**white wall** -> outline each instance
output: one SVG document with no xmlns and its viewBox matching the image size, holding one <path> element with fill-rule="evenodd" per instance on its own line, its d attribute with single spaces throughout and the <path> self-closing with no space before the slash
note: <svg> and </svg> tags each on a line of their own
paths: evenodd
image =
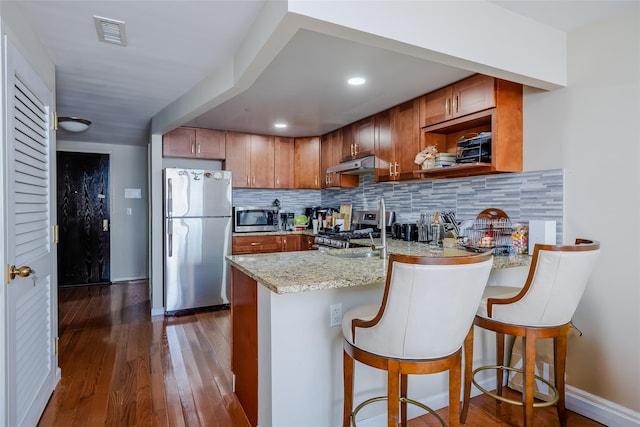
<svg viewBox="0 0 640 427">
<path fill-rule="evenodd" d="M 568 87 L 549 92 L 526 90 L 524 101 L 524 162 L 526 170 L 566 168 L 565 243 L 570 243 L 577 237 L 593 238 L 601 242 L 602 252 L 592 279 L 574 317 L 575 324 L 585 333 L 582 337 L 572 334 L 568 343 L 567 380 L 568 384 L 640 413 L 640 278 L 639 267 L 640 172 L 640 6 L 625 13 L 570 33 L 568 39 Z"/>
<path fill-rule="evenodd" d="M 58 151 L 68 151 L 110 154 L 111 241 L 111 281 L 120 281 L 147 278 L 149 274 L 148 237 L 149 200 L 147 166 L 147 147 L 113 144 L 87 143 L 58 140 Z M 142 199 L 124 199 L 124 188 L 141 189 Z M 127 212 L 128 207 L 132 211 L 130 216 Z"/>
</svg>

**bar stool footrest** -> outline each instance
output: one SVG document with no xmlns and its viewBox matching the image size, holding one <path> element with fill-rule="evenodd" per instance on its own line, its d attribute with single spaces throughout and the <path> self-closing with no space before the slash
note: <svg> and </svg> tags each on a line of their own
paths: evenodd
<svg viewBox="0 0 640 427">
<path fill-rule="evenodd" d="M 400 402 L 405 402 L 421 408 L 436 417 L 443 427 L 446 427 L 447 425 L 440 415 L 436 411 L 420 402 L 414 400 L 409 398 L 404 397 L 400 397 Z M 368 399 L 357 405 L 353 412 L 351 414 L 351 426 L 356 427 L 356 416 L 359 411 L 366 406 L 372 403 L 388 400 L 388 396 L 379 396 Z"/>
<path fill-rule="evenodd" d="M 518 406 L 522 406 L 525 404 L 521 401 L 515 400 L 503 397 L 486 389 L 479 385 L 474 376 L 479 372 L 485 370 L 497 370 L 497 369 L 520 373 L 524 375 L 524 370 L 516 368 L 496 365 L 491 365 L 489 366 L 482 366 L 475 369 L 472 374 L 472 382 L 481 392 L 499 401 Z M 549 381 L 535 374 L 534 378 L 546 384 L 553 392 L 553 396 L 552 400 L 535 403 L 533 405 L 534 408 L 548 407 L 557 403 L 559 399 L 559 393 L 556 387 Z"/>
</svg>

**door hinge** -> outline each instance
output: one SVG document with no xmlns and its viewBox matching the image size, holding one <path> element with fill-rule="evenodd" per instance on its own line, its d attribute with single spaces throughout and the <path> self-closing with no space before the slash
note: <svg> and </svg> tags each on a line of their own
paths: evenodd
<svg viewBox="0 0 640 427">
<path fill-rule="evenodd" d="M 59 227 L 56 223 L 55 225 L 52 225 L 52 243 L 54 244 L 58 244 L 59 242 Z"/>
<path fill-rule="evenodd" d="M 58 119 L 57 112 L 55 111 L 53 112 L 52 113 L 52 129 L 56 131 L 58 130 Z"/>
<path fill-rule="evenodd" d="M 55 337 L 54 340 L 54 355 L 57 356 L 58 356 L 59 341 L 59 337 Z"/>
</svg>

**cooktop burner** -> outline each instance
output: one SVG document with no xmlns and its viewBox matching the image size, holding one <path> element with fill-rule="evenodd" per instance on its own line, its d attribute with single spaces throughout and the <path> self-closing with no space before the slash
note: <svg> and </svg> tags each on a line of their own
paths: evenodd
<svg viewBox="0 0 640 427">
<path fill-rule="evenodd" d="M 315 245 L 334 248 L 344 248 L 368 246 L 368 245 L 355 244 L 350 240 L 355 239 L 367 239 L 370 232 L 373 238 L 380 238 L 380 231 L 375 230 L 372 228 L 366 228 L 366 229 L 347 231 L 349 232 L 331 231 L 329 230 L 320 232 L 315 238 Z"/>
</svg>

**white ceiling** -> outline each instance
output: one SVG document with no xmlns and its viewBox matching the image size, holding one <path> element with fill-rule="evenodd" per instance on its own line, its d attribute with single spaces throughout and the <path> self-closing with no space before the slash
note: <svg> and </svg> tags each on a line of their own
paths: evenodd
<svg viewBox="0 0 640 427">
<path fill-rule="evenodd" d="M 226 63 L 233 57 L 263 6 L 263 0 L 199 1 L 156 0 L 144 1 L 44 1 L 20 0 L 17 4 L 56 65 L 57 112 L 61 116 L 76 116 L 91 120 L 93 124 L 88 131 L 78 134 L 59 131 L 58 139 L 136 145 L 147 145 L 151 118 Z M 274 120 L 284 120 L 291 126 L 280 134 L 291 136 L 319 135 L 467 76 L 471 72 L 306 30 L 300 30 L 281 51 L 249 88 L 186 124 L 200 127 L 271 134 Z M 557 0 L 553 1 L 493 1 L 498 5 L 552 27 L 568 32 L 630 6 L 640 0 L 612 1 Z M 93 15 L 125 21 L 128 45 L 124 47 L 98 42 L 93 21 Z M 364 73 L 369 81 L 365 87 L 349 87 L 342 83 L 347 75 Z"/>
</svg>

